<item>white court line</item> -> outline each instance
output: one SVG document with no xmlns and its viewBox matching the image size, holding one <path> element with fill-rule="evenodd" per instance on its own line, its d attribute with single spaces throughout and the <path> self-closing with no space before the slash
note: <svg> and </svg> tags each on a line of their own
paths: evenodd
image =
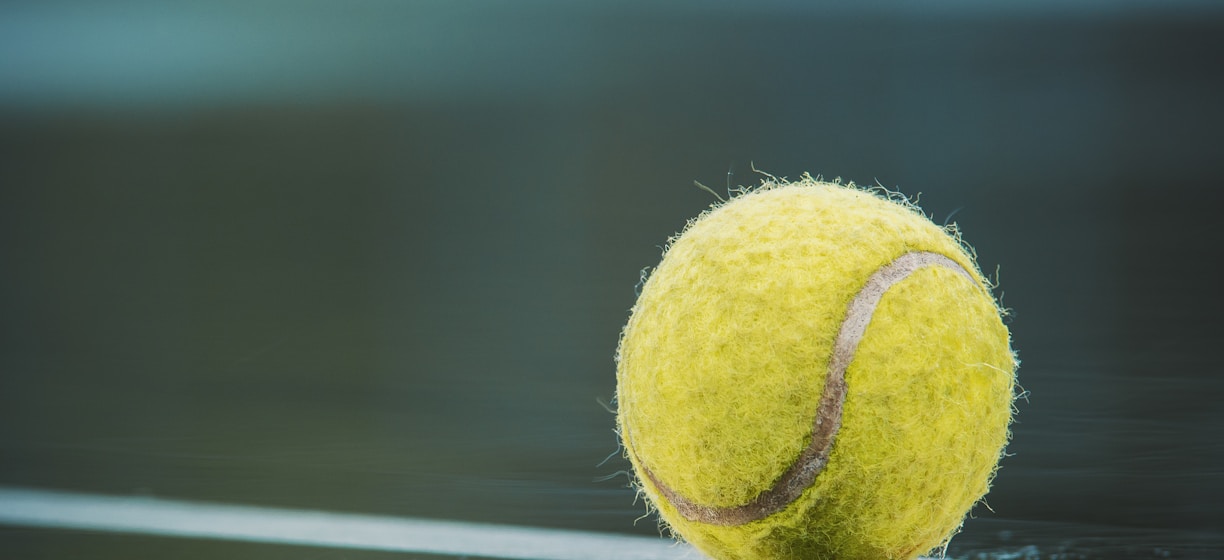
<svg viewBox="0 0 1224 560">
<path fill-rule="evenodd" d="M 531 560 L 701 560 L 705 558 L 688 546 L 676 544 L 669 540 L 589 532 L 459 522 L 181 501 L 147 497 L 123 497 L 0 486 L 0 525 L 113 532 L 267 543 Z"/>
</svg>

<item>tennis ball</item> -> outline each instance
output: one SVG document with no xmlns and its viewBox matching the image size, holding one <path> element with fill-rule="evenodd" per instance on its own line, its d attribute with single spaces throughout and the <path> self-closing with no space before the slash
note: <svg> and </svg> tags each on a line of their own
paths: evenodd
<svg viewBox="0 0 1224 560">
<path fill-rule="evenodd" d="M 911 559 L 947 543 L 971 507 L 986 493 L 1009 434 L 1016 363 L 999 309 L 982 274 L 954 230 L 939 228 L 906 202 L 849 186 L 821 183 L 808 176 L 796 183 L 768 182 L 702 214 L 671 240 L 662 260 L 645 283 L 621 337 L 617 358 L 618 430 L 641 489 L 671 530 L 716 559 Z"/>
</svg>

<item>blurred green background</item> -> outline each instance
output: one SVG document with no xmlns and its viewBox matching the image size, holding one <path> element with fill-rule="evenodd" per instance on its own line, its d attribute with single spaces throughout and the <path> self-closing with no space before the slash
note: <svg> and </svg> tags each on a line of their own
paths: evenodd
<svg viewBox="0 0 1224 560">
<path fill-rule="evenodd" d="M 894 188 L 913 196 L 936 221 L 956 220 L 987 271 L 998 269 L 1026 391 L 1010 451 L 994 489 L 950 551 L 1061 550 L 1087 558 L 1224 557 L 1224 380 L 1216 351 L 1224 335 L 1219 208 L 1224 204 L 1224 5 L 1206 2 L 933 2 L 924 4 L 761 2 L 304 2 L 13 2 L 0 9 L 0 484 L 657 535 L 623 475 L 614 429 L 614 350 L 642 268 L 657 263 L 662 243 L 714 199 L 692 186 L 759 183 L 750 166 L 791 178 L 805 172 Z M 168 553 L 147 539 L 0 528 L 0 544 L 28 556 L 138 556 Z M 173 554 L 268 556 L 266 548 L 195 543 Z"/>
</svg>

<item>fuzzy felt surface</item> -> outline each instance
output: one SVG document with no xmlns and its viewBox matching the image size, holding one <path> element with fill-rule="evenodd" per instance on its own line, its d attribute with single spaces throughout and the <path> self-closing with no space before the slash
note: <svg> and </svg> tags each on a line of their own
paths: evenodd
<svg viewBox="0 0 1224 560">
<path fill-rule="evenodd" d="M 972 258 L 958 240 L 911 207 L 859 189 L 806 180 L 795 183 L 767 184 L 700 215 L 671 243 L 663 259 L 646 282 L 623 333 L 618 354 L 618 420 L 621 437 L 644 492 L 673 531 L 717 559 L 911 559 L 943 544 L 959 527 L 968 509 L 985 494 L 1008 436 L 1016 364 L 998 308 Z M 833 344 L 850 303 L 871 274 L 902 256 L 919 250 L 949 257 L 972 277 L 941 267 L 921 268 L 888 289 L 878 303 L 845 374 L 846 396 L 828 462 L 798 499 L 766 518 L 729 526 L 686 520 L 643 474 L 644 468 L 673 491 L 700 505 L 726 507 L 744 505 L 773 486 L 811 441 L 814 417 L 824 388 Z"/>
</svg>

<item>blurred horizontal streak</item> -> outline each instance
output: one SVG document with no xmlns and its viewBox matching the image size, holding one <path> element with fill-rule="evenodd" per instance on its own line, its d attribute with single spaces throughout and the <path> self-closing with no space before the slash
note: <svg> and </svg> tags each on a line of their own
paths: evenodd
<svg viewBox="0 0 1224 560">
<path fill-rule="evenodd" d="M 147 497 L 120 497 L 0 486 L 0 525 L 125 533 L 280 544 L 528 560 L 642 560 L 701 559 L 701 555 L 690 548 L 667 540 L 584 532 L 432 520 L 190 502 Z"/>
<path fill-rule="evenodd" d="M 481 97 L 501 97 L 573 89 L 579 85 L 562 77 L 581 69 L 583 49 L 591 47 L 580 27 L 557 25 L 542 34 L 532 23 L 557 16 L 545 12 L 423 4 L 358 3 L 352 6 L 268 2 L 165 6 L 158 3 L 130 2 L 101 6 L 88 3 L 61 2 L 26 6 L 0 6 L 0 105 L 99 104 L 174 106 L 219 101 L 244 103 L 292 100 L 306 102 L 337 97 L 399 99 L 462 92 Z M 541 74 L 563 78 L 541 83 Z M 556 44 L 568 45 L 564 50 L 548 47 Z"/>
<path fill-rule="evenodd" d="M 400 101 L 458 95 L 480 99 L 545 98 L 560 99 L 618 88 L 631 92 L 642 84 L 617 68 L 619 61 L 636 58 L 623 45 L 625 31 L 608 22 L 672 22 L 676 32 L 647 42 L 654 49 L 681 51 L 698 40 L 683 29 L 696 21 L 721 18 L 731 21 L 776 18 L 903 20 L 907 21 L 971 19 L 994 21 L 1010 18 L 1089 20 L 1161 17 L 1217 18 L 1224 14 L 1224 4 L 1202 0 L 1030 1 L 1010 0 L 984 3 L 958 0 L 902 4 L 843 0 L 816 3 L 784 0 L 751 3 L 686 1 L 663 4 L 639 1 L 617 3 L 530 1 L 510 4 L 485 0 L 446 2 L 394 2 L 383 0 L 343 3 L 304 1 L 217 2 L 176 4 L 131 0 L 105 3 L 79 2 L 0 3 L 0 106 L 117 105 L 168 107 L 214 103 L 314 102 L 333 99 Z"/>
</svg>

